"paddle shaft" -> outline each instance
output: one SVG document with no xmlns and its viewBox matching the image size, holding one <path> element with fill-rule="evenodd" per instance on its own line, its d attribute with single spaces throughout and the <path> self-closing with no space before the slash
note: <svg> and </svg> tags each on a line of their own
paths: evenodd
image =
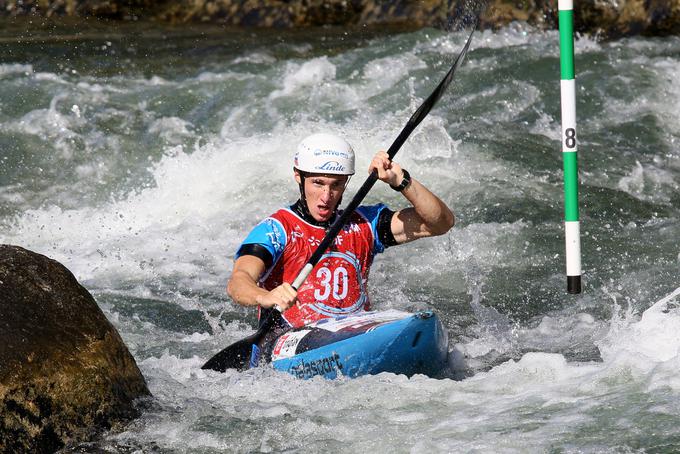
<svg viewBox="0 0 680 454">
<path fill-rule="evenodd" d="M 378 179 L 378 172 L 374 169 L 339 217 L 335 220 L 310 258 L 291 285 L 297 291 L 331 244 L 347 221 L 371 189 Z M 420 124 L 441 97 L 453 78 L 455 71 L 462 63 L 469 48 L 475 28 L 474 26 L 463 49 L 444 78 L 430 95 L 415 112 L 387 151 L 389 158 L 393 159 L 396 154 L 416 127 Z"/>
</svg>

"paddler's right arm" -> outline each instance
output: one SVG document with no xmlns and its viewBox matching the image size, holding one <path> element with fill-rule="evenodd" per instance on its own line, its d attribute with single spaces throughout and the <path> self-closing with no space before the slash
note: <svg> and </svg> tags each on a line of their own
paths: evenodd
<svg viewBox="0 0 680 454">
<path fill-rule="evenodd" d="M 271 308 L 277 305 L 283 311 L 294 305 L 296 301 L 297 293 L 290 284 L 285 283 L 269 291 L 258 286 L 258 281 L 260 277 L 265 271 L 265 262 L 261 259 L 253 255 L 242 255 L 235 261 L 233 271 L 227 286 L 227 292 L 234 302 L 243 306 L 259 306 L 265 308 Z"/>
</svg>

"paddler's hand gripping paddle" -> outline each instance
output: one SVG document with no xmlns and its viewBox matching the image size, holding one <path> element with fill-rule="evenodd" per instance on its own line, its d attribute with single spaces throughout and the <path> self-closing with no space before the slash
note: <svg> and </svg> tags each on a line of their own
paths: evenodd
<svg viewBox="0 0 680 454">
<path fill-rule="evenodd" d="M 203 365 L 201 369 L 210 369 L 222 372 L 230 368 L 242 370 L 248 366 L 253 344 L 257 344 L 271 329 L 277 317 L 271 312 L 269 316 L 254 334 L 227 347 L 218 353 Z M 378 173 L 375 168 L 339 217 L 335 220 L 318 246 L 291 286 L 297 291 L 314 267 L 320 260 L 348 219 L 365 197 L 378 179 Z M 430 95 L 415 112 L 387 151 L 389 158 L 393 159 L 396 154 L 413 131 L 428 114 L 440 98 L 453 79 L 454 74 L 463 61 L 469 48 L 476 24 L 472 30 L 462 50 L 443 79 Z"/>
</svg>

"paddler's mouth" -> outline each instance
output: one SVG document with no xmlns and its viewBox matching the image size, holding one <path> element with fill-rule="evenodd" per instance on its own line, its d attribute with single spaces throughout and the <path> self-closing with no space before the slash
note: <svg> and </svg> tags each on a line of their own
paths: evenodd
<svg viewBox="0 0 680 454">
<path fill-rule="evenodd" d="M 320 220 L 325 220 L 329 219 L 332 214 L 332 210 L 330 206 L 326 205 L 317 205 L 317 211 L 319 215 L 319 216 L 323 218 Z"/>
</svg>

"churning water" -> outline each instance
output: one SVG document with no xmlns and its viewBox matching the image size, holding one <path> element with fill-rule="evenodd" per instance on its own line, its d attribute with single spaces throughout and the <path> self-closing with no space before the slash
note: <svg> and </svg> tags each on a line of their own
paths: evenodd
<svg viewBox="0 0 680 454">
<path fill-rule="evenodd" d="M 297 198 L 291 168 L 293 147 L 307 134 L 324 129 L 345 135 L 358 152 L 358 169 L 366 169 L 373 152 L 388 147 L 413 111 L 437 84 L 461 48 L 467 35 L 429 29 L 412 32 L 326 29 L 294 32 L 170 29 L 142 26 L 37 29 L 27 26 L 0 31 L 0 242 L 17 244 L 62 261 L 91 292 L 132 351 L 154 395 L 153 405 L 121 433 L 109 434 L 90 448 L 116 452 L 266 452 L 270 451 L 397 452 L 663 452 L 680 450 L 680 84 L 680 38 L 628 39 L 604 44 L 585 38 L 576 42 L 576 56 L 584 293 L 578 296 L 565 294 L 558 34 L 519 26 L 476 33 L 467 60 L 446 95 L 400 151 L 395 159 L 445 200 L 457 214 L 457 226 L 447 235 L 389 249 L 375 260 L 369 288 L 375 309 L 436 310 L 449 331 L 452 368 L 446 380 L 385 374 L 354 379 L 300 381 L 269 369 L 220 374 L 199 369 L 214 352 L 254 331 L 255 314 L 232 304 L 224 292 L 236 247 L 256 221 Z M 395 209 L 405 206 L 400 195 L 378 183 L 366 203 L 385 202 Z M 347 194 L 354 194 L 365 177 L 361 172 L 351 182 Z"/>
</svg>

